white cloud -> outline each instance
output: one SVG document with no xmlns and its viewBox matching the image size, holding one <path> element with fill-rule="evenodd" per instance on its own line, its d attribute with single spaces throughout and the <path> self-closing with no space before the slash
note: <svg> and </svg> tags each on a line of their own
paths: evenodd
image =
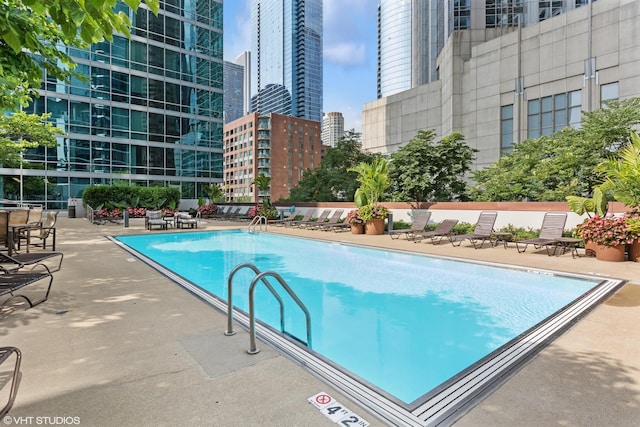
<svg viewBox="0 0 640 427">
<path fill-rule="evenodd" d="M 324 57 L 326 61 L 345 66 L 359 66 L 364 64 L 366 60 L 366 48 L 364 43 L 339 43 L 324 47 Z"/>
</svg>

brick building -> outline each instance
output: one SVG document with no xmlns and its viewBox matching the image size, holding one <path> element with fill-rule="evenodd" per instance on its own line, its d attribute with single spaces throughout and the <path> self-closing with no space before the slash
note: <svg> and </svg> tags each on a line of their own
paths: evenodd
<svg viewBox="0 0 640 427">
<path fill-rule="evenodd" d="M 267 194 L 261 194 L 253 183 L 254 179 L 262 173 L 271 178 L 269 197 L 274 201 L 288 197 L 290 189 L 297 185 L 306 170 L 318 167 L 327 147 L 321 143 L 321 122 L 314 121 L 272 113 L 266 114 L 253 113 L 224 125 L 224 186 L 227 202 L 257 202 L 263 200 Z"/>
</svg>

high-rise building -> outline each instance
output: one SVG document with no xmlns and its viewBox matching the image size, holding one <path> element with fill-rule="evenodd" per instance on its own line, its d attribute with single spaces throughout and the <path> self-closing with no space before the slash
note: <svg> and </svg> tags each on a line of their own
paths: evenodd
<svg viewBox="0 0 640 427">
<path fill-rule="evenodd" d="M 378 6 L 378 98 L 385 97 L 438 80 L 439 74 L 438 56 L 453 31 L 498 28 L 506 28 L 531 25 L 588 4 L 589 0 L 411 0 L 404 1 L 390 0 L 380 0 Z"/>
<path fill-rule="evenodd" d="M 640 14 L 640 2 L 623 0 L 594 1 L 584 0 L 436 0 L 444 6 L 442 21 L 449 30 L 435 62 L 438 79 L 365 104 L 363 114 L 363 148 L 373 152 L 392 153 L 411 140 L 420 130 L 433 129 L 441 138 L 453 132 L 461 132 L 469 145 L 478 150 L 473 169 L 481 169 L 496 162 L 502 154 L 511 151 L 514 145 L 525 140 L 551 134 L 568 126 L 580 126 L 582 111 L 590 112 L 602 107 L 607 100 L 623 100 L 640 96 L 640 69 L 634 66 L 640 59 L 640 38 L 633 36 Z"/>
<path fill-rule="evenodd" d="M 224 122 L 225 124 L 235 120 L 245 115 L 249 112 L 250 104 L 250 51 L 245 51 L 236 58 L 235 62 L 224 61 Z"/>
<path fill-rule="evenodd" d="M 223 84 L 223 5 L 221 0 L 198 0 L 191 2 L 162 0 L 157 17 L 142 4 L 136 14 L 119 2 L 117 8 L 128 15 L 132 23 L 131 39 L 115 34 L 112 42 L 100 42 L 87 49 L 67 48 L 78 65 L 76 69 L 91 80 L 73 79 L 67 84 L 45 75 L 38 97 L 25 110 L 29 113 L 51 113 L 50 121 L 67 132 L 56 149 L 30 149 L 24 156 L 34 167 L 20 171 L 25 180 L 34 181 L 27 188 L 42 186 L 24 194 L 24 202 L 44 204 L 46 209 L 65 209 L 69 198 L 80 198 L 85 187 L 94 184 L 126 183 L 143 186 L 172 186 L 180 189 L 185 200 L 205 195 L 203 188 L 214 182 L 222 182 Z M 0 168 L 6 198 L 18 198 L 6 184 L 19 174 L 17 170 Z"/>
<path fill-rule="evenodd" d="M 266 114 L 272 112 L 279 114 L 303 118 L 320 122 L 322 118 L 323 93 L 322 24 L 322 0 L 255 0 L 251 9 L 253 30 L 252 67 L 254 92 L 251 102 L 251 111 Z"/>
<path fill-rule="evenodd" d="M 318 167 L 327 147 L 321 143 L 321 131 L 319 122 L 272 113 L 266 114 L 252 113 L 224 126 L 224 145 L 225 149 L 224 162 L 224 185 L 227 202 L 260 202 L 268 195 L 273 201 L 289 197 L 289 191 L 298 184 L 305 170 Z M 269 194 L 261 194 L 253 182 L 261 173 L 271 178 Z"/>
<path fill-rule="evenodd" d="M 341 112 L 329 112 L 323 116 L 322 125 L 322 137 L 321 135 L 322 143 L 326 146 L 335 147 L 339 141 L 344 137 L 344 118 Z"/>
<path fill-rule="evenodd" d="M 443 18 L 444 6 L 443 0 L 412 0 L 408 1 L 386 0 L 380 0 L 378 7 L 378 98 L 388 96 L 438 79 L 436 64 L 437 56 L 444 43 L 444 22 Z"/>
</svg>

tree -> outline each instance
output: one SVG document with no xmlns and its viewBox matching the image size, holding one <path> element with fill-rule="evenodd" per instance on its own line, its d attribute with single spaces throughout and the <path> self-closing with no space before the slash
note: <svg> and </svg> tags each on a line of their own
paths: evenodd
<svg viewBox="0 0 640 427">
<path fill-rule="evenodd" d="M 603 180 L 602 174 L 596 170 L 596 166 L 604 161 L 612 154 L 629 145 L 631 131 L 634 126 L 640 123 L 640 98 L 608 102 L 606 108 L 583 114 L 580 129 L 567 128 L 549 135 L 515 144 L 512 152 L 505 155 L 489 167 L 473 173 L 474 184 L 470 188 L 471 199 L 479 201 L 560 201 L 571 195 L 590 197 L 595 189 Z"/>
<path fill-rule="evenodd" d="M 0 116 L 0 163 L 9 167 L 18 167 L 23 161 L 23 153 L 28 149 L 40 147 L 47 147 L 51 148 L 57 146 L 57 135 L 64 135 L 63 131 L 47 121 L 51 114 L 34 115 L 22 112 L 18 112 L 10 116 Z"/>
<path fill-rule="evenodd" d="M 0 109 L 4 111 L 17 109 L 20 105 L 25 106 L 36 95 L 42 80 L 42 69 L 45 69 L 48 75 L 66 82 L 72 75 L 82 78 L 87 78 L 74 72 L 76 64 L 61 46 L 85 48 L 91 44 L 104 40 L 113 41 L 113 33 L 120 33 L 129 38 L 131 22 L 123 11 L 116 12 L 118 4 L 125 4 L 135 12 L 143 0 L 119 0 L 97 1 L 71 0 L 53 0 L 44 2 L 37 0 L 5 0 L 0 5 Z M 159 0 L 145 0 L 146 4 L 152 12 L 157 14 L 159 7 Z"/>
<path fill-rule="evenodd" d="M 253 184 L 257 186 L 260 193 L 266 195 L 264 200 L 265 204 L 270 205 L 270 199 L 269 194 L 271 178 L 267 176 L 263 173 L 261 173 L 254 179 Z"/>
<path fill-rule="evenodd" d="M 415 203 L 429 201 L 462 200 L 466 198 L 465 193 L 466 184 L 463 179 L 465 175 L 470 169 L 476 150 L 464 144 L 464 137 L 461 133 L 455 132 L 445 137 L 439 142 L 435 142 L 436 135 L 434 130 L 422 130 L 407 144 L 391 155 L 390 170 L 390 176 L 394 184 L 394 200 L 409 200 Z"/>
<path fill-rule="evenodd" d="M 374 156 L 362 151 L 360 139 L 361 135 L 353 130 L 345 131 L 344 137 L 338 142 L 336 146 L 328 149 L 318 168 L 306 171 L 296 187 L 290 190 L 289 201 L 326 201 L 353 200 L 355 192 L 359 185 L 356 179 L 357 173 L 348 170 L 363 161 L 372 161 Z"/>
</svg>

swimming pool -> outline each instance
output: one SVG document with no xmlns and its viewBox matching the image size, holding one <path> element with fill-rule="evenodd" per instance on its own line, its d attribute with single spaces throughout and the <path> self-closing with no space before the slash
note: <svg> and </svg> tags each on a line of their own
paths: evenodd
<svg viewBox="0 0 640 427">
<path fill-rule="evenodd" d="M 227 299 L 227 278 L 237 264 L 250 262 L 263 271 L 272 270 L 281 275 L 310 310 L 313 342 L 311 353 L 295 341 L 265 327 L 260 331 L 260 337 L 286 351 L 343 390 L 357 391 L 355 398 L 387 418 L 408 425 L 423 425 L 448 419 L 524 360 L 534 351 L 623 282 L 521 269 L 503 268 L 482 264 L 261 233 L 238 231 L 201 232 L 124 236 L 116 238 L 160 271 L 164 269 L 197 294 L 203 296 L 193 284 L 205 290 L 223 301 Z M 259 319 L 278 331 L 280 323 L 278 304 L 262 285 L 256 288 L 256 312 Z M 245 312 L 248 306 L 248 286 L 256 274 L 247 269 L 234 276 L 233 304 Z M 306 334 L 304 316 L 298 309 L 286 308 L 285 330 L 303 342 Z M 246 316 L 238 312 L 237 321 L 246 322 Z M 214 301 L 214 305 L 226 310 L 225 305 Z"/>
</svg>

